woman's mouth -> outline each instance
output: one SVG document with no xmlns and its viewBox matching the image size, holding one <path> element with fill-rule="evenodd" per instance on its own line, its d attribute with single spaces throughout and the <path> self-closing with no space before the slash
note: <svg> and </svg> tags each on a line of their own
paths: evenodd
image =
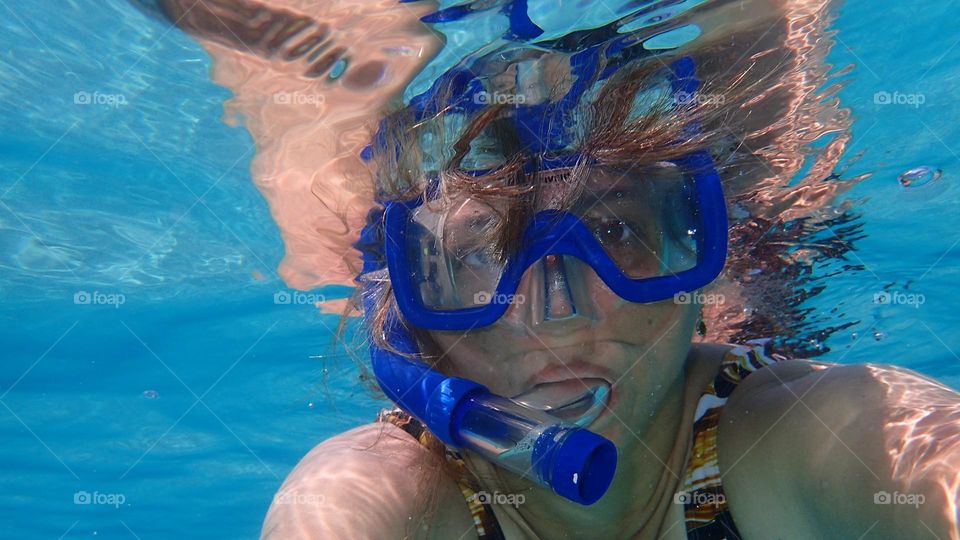
<svg viewBox="0 0 960 540">
<path fill-rule="evenodd" d="M 549 365 L 528 377 L 521 387 L 528 391 L 538 384 L 561 382 L 569 380 L 585 380 L 590 378 L 603 379 L 609 382 L 617 377 L 604 366 L 595 364 L 579 359 L 571 360 Z"/>
</svg>

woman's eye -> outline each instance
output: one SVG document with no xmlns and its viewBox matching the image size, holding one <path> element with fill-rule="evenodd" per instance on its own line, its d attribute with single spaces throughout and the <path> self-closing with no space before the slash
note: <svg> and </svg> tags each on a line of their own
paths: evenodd
<svg viewBox="0 0 960 540">
<path fill-rule="evenodd" d="M 628 224 L 622 220 L 605 220 L 598 223 L 595 228 L 595 232 L 602 245 L 612 245 L 628 241 L 634 234 L 632 230 Z"/>
</svg>

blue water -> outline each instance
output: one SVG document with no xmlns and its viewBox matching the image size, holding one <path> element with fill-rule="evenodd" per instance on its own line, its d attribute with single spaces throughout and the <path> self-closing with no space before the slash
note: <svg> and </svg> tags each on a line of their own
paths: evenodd
<svg viewBox="0 0 960 540">
<path fill-rule="evenodd" d="M 274 491 L 301 456 L 325 437 L 370 420 L 382 404 L 361 382 L 350 358 L 329 346 L 337 317 L 318 315 L 312 305 L 275 305 L 272 295 L 286 289 L 274 271 L 283 254 L 279 233 L 248 173 L 253 150 L 249 134 L 220 122 L 228 92 L 209 81 L 210 60 L 195 43 L 117 0 L 1 0 L 0 107 L 0 337 L 5 345 L 0 368 L 0 462 L 0 534 L 9 538 L 131 537 L 255 538 Z M 816 268 L 824 276 L 852 263 L 866 270 L 840 273 L 805 307 L 837 323 L 855 323 L 816 346 L 829 348 L 824 361 L 896 363 L 960 387 L 960 335 L 954 331 L 960 221 L 957 205 L 960 51 L 950 28 L 956 12 L 946 0 L 878 9 L 875 3 L 859 0 L 840 7 L 838 42 L 829 57 L 833 66 L 858 65 L 839 96 L 856 118 L 846 160 L 865 150 L 844 175 L 874 173 L 845 196 L 863 216 L 865 236 L 847 258 Z M 942 178 L 922 189 L 903 189 L 897 175 L 917 165 L 942 169 Z M 922 106 L 888 106 L 875 103 L 876 92 L 924 94 Z M 923 305 L 877 305 L 875 293 L 923 294 Z M 77 107 L 76 93 L 85 92 L 102 103 Z M 125 95 L 127 103 L 113 107 L 103 95 Z M 88 493 L 106 504 L 75 504 Z"/>
</svg>

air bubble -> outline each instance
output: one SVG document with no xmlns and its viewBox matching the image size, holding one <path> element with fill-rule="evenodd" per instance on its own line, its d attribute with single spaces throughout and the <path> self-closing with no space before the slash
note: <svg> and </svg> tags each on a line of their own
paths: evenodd
<svg viewBox="0 0 960 540">
<path fill-rule="evenodd" d="M 145 390 L 142 394 L 144 398 L 151 399 L 155 399 L 159 397 L 159 395 L 157 391 L 153 390 Z"/>
<path fill-rule="evenodd" d="M 943 170 L 925 166 L 920 166 L 908 170 L 902 173 L 898 177 L 898 181 L 902 187 L 913 189 L 925 186 L 939 179 Z"/>
</svg>

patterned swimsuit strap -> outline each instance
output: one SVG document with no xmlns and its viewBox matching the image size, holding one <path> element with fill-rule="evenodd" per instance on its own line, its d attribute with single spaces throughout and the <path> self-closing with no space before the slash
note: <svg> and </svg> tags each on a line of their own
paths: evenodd
<svg viewBox="0 0 960 540">
<path fill-rule="evenodd" d="M 717 451 L 717 438 L 720 416 L 729 397 L 740 382 L 755 371 L 783 360 L 781 356 L 768 354 L 766 348 L 769 340 L 754 340 L 741 345 L 734 345 L 724 354 L 718 373 L 704 390 L 698 402 L 694 418 L 693 438 L 691 451 L 680 490 L 674 501 L 683 504 L 688 538 L 701 540 L 720 538 L 740 539 L 740 535 L 730 514 L 723 486 Z"/>
</svg>

